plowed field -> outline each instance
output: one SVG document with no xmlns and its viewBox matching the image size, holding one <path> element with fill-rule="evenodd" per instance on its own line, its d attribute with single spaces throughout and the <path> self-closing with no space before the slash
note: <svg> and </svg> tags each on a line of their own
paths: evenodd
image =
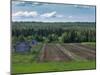
<svg viewBox="0 0 100 75">
<path fill-rule="evenodd" d="M 45 44 L 40 52 L 39 56 L 38 61 L 42 62 L 49 61 L 64 61 L 79 60 L 95 60 L 96 56 L 95 48 L 90 47 L 86 45 L 83 45 L 79 43 L 75 43 L 61 44 L 55 44 L 49 43 L 51 44 Z"/>
</svg>

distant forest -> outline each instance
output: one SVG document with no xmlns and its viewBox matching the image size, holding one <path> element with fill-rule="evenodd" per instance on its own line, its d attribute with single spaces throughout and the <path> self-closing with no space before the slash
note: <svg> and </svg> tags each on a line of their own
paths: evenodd
<svg viewBox="0 0 100 75">
<path fill-rule="evenodd" d="M 57 42 L 61 43 L 59 42 L 64 43 L 79 42 L 95 42 L 96 40 L 96 23 L 94 22 L 52 22 L 54 23 L 50 22 L 45 22 L 47 23 L 43 22 L 12 22 L 12 42 L 15 43 L 19 41 L 32 41 L 33 39 L 39 42 L 43 42 L 52 43 L 52 42 L 55 43 L 53 42 L 57 43 L 55 42 L 59 43 Z"/>
</svg>

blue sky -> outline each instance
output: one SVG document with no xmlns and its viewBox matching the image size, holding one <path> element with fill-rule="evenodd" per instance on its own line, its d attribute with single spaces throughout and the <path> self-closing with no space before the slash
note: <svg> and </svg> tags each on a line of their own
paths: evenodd
<svg viewBox="0 0 100 75">
<path fill-rule="evenodd" d="M 80 5 L 76 5 L 62 4 L 57 4 L 45 3 L 37 2 L 33 2 L 29 1 L 31 2 L 25 1 L 27 2 L 23 1 L 12 1 L 12 21 L 31 21 L 46 22 L 95 22 L 95 6 Z"/>
</svg>

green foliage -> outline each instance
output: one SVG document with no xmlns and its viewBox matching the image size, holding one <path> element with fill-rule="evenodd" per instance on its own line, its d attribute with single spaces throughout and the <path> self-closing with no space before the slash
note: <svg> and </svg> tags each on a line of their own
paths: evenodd
<svg viewBox="0 0 100 75">
<path fill-rule="evenodd" d="M 13 36 L 12 39 L 12 44 L 15 44 L 18 40 L 19 39 L 15 36 Z"/>
<path fill-rule="evenodd" d="M 40 41 L 38 42 L 42 41 L 41 42 L 43 41 L 43 37 L 41 36 L 35 35 L 35 40 Z"/>
<path fill-rule="evenodd" d="M 43 44 L 39 43 L 39 44 L 32 46 L 31 51 L 31 52 L 24 54 L 22 54 L 14 52 L 12 55 L 12 64 L 24 64 L 29 63 L 27 64 L 34 62 L 35 62 L 38 57 L 38 55 L 40 51 L 42 48 Z"/>
<path fill-rule="evenodd" d="M 61 37 L 61 41 L 64 43 L 68 42 L 70 38 L 70 34 L 69 34 L 65 32 L 66 33 L 63 33 Z"/>
<path fill-rule="evenodd" d="M 14 37 L 13 40 L 15 43 L 17 40 L 21 41 L 25 40 L 30 41 L 34 39 L 38 41 L 39 42 L 65 42 L 63 43 L 72 42 L 95 42 L 96 40 L 96 33 L 95 26 L 95 22 L 76 22 L 70 23 L 72 22 L 65 22 L 51 23 L 35 22 L 12 22 L 12 36 Z M 16 37 L 18 38 L 15 38 Z"/>
<path fill-rule="evenodd" d="M 22 35 L 21 35 L 18 37 L 18 41 L 22 42 L 25 41 L 25 37 Z"/>
</svg>

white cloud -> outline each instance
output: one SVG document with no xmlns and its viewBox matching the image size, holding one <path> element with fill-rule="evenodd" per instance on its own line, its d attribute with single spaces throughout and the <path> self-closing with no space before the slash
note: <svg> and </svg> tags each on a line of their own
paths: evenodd
<svg viewBox="0 0 100 75">
<path fill-rule="evenodd" d="M 52 11 L 54 12 L 45 13 L 39 16 L 46 18 L 55 17 L 56 15 L 56 11 Z"/>
<path fill-rule="evenodd" d="M 73 18 L 73 16 L 68 16 L 68 18 Z"/>
<path fill-rule="evenodd" d="M 19 16 L 31 17 L 35 17 L 39 14 L 35 11 L 29 11 L 31 12 L 27 11 L 19 11 L 17 12 L 12 14 L 13 17 L 19 17 L 17 16 L 21 17 Z"/>
<path fill-rule="evenodd" d="M 13 12 L 12 17 L 35 17 L 48 18 L 56 17 L 57 18 L 63 18 L 65 16 L 61 14 L 59 14 L 55 11 L 50 12 L 46 13 L 39 14 L 37 11 L 19 11 L 14 13 Z"/>
<path fill-rule="evenodd" d="M 25 2 L 23 1 L 13 1 L 11 2 L 15 5 L 21 4 L 25 4 Z"/>
<path fill-rule="evenodd" d="M 49 5 L 49 3 L 46 3 L 36 2 L 31 3 L 34 5 L 32 6 L 39 5 Z"/>
<path fill-rule="evenodd" d="M 63 15 L 59 14 L 55 16 L 59 18 L 65 17 Z"/>
<path fill-rule="evenodd" d="M 74 5 L 74 7 L 79 8 L 91 8 L 93 6 L 83 5 Z"/>
<path fill-rule="evenodd" d="M 41 3 L 38 2 L 33 2 L 33 4 L 37 5 Z"/>
<path fill-rule="evenodd" d="M 48 3 L 44 3 L 44 5 L 50 5 Z"/>
<path fill-rule="evenodd" d="M 38 6 L 43 4 L 39 2 L 38 2 L 34 2 L 33 1 L 32 6 Z"/>
</svg>

